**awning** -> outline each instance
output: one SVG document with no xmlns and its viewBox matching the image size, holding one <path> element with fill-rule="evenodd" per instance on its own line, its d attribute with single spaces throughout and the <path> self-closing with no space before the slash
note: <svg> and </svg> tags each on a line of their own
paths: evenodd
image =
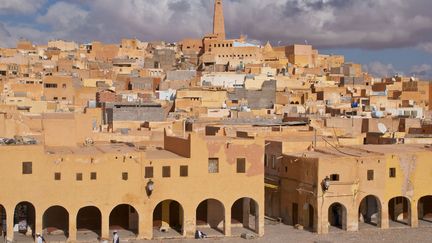
<svg viewBox="0 0 432 243">
<path fill-rule="evenodd" d="M 265 183 L 265 187 L 268 188 L 278 190 L 278 186 L 276 185 L 271 184 L 267 183 Z"/>
</svg>

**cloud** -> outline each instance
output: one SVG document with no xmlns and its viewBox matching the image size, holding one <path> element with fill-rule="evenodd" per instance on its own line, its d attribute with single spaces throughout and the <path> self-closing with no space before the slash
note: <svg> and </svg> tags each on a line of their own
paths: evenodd
<svg viewBox="0 0 432 243">
<path fill-rule="evenodd" d="M 427 43 L 422 43 L 418 45 L 418 48 L 428 53 L 431 53 L 432 55 L 432 42 L 425 42 Z"/>
<path fill-rule="evenodd" d="M 36 12 L 45 4 L 46 0 L 1 0 L 0 7 L 0 14 L 18 14 L 16 13 L 25 14 L 34 13 Z"/>
<path fill-rule="evenodd" d="M 58 2 L 49 7 L 45 15 L 37 17 L 37 22 L 41 24 L 45 24 L 51 27 L 51 29 L 54 33 L 54 35 L 68 35 L 76 29 L 81 27 L 82 25 L 87 24 L 92 21 L 91 19 L 87 19 L 89 12 L 81 8 L 77 5 L 64 2 Z"/>
<path fill-rule="evenodd" d="M 365 70 L 371 74 L 378 77 L 390 77 L 395 75 L 396 74 L 400 74 L 400 72 L 398 72 L 392 64 L 387 64 L 377 61 L 373 62 L 372 62 L 365 66 Z"/>
<path fill-rule="evenodd" d="M 421 65 L 414 65 L 411 69 L 411 75 L 420 77 L 425 78 L 432 78 L 432 65 L 428 64 L 423 64 Z"/>
</svg>

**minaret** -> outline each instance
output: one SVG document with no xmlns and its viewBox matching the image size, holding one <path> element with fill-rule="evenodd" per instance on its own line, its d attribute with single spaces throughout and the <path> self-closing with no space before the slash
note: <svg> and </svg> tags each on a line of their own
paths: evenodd
<svg viewBox="0 0 432 243">
<path fill-rule="evenodd" d="M 221 0 L 215 0 L 214 14 L 213 27 L 213 34 L 217 35 L 219 39 L 225 39 L 226 36 L 225 33 L 224 17 L 223 10 L 223 1 Z"/>
</svg>

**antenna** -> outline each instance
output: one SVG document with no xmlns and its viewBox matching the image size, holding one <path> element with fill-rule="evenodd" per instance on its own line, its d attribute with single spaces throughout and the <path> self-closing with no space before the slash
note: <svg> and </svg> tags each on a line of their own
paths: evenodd
<svg viewBox="0 0 432 243">
<path fill-rule="evenodd" d="M 388 130 L 386 126 L 382 123 L 378 123 L 378 130 L 383 134 L 385 134 Z"/>
</svg>

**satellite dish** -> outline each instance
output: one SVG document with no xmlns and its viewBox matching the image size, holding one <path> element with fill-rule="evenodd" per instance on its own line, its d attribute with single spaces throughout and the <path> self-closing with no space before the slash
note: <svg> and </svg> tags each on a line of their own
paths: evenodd
<svg viewBox="0 0 432 243">
<path fill-rule="evenodd" d="M 378 123 L 378 130 L 383 134 L 385 134 L 388 130 L 386 126 L 382 123 Z"/>
</svg>

